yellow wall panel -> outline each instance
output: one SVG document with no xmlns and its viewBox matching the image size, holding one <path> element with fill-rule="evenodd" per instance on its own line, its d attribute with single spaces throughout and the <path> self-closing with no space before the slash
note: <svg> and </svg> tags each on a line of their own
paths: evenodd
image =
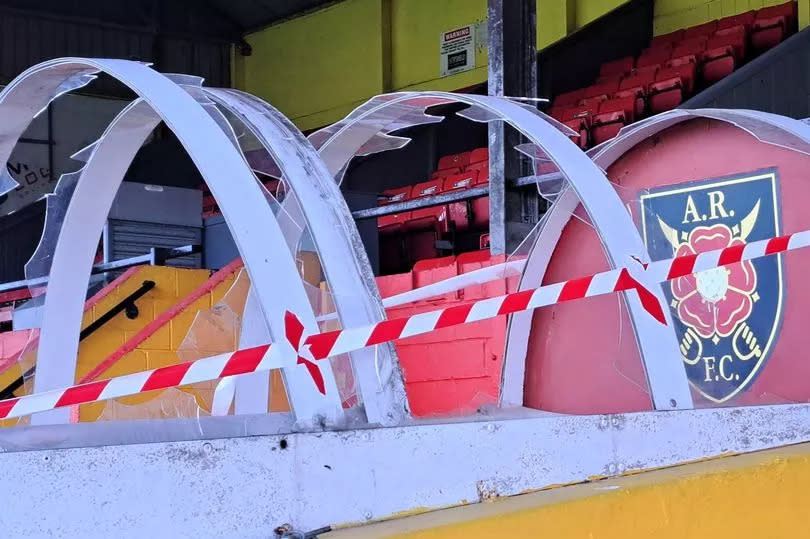
<svg viewBox="0 0 810 539">
<path fill-rule="evenodd" d="M 307 117 L 347 105 L 383 91 L 382 24 L 383 10 L 381 0 L 347 0 L 310 14 L 304 15 L 251 34 L 245 38 L 252 48 L 252 56 L 236 55 L 235 71 L 244 88 L 264 98 L 305 129 L 316 126 Z"/>
<path fill-rule="evenodd" d="M 277 24 L 248 35 L 245 40 L 252 46 L 252 55 L 244 58 L 236 51 L 233 56 L 233 80 L 236 85 L 265 99 L 278 108 L 304 130 L 320 127 L 341 118 L 373 95 L 395 90 L 457 90 L 484 82 L 487 77 L 486 24 L 486 0 L 345 0 L 318 11 Z M 537 43 L 540 48 L 551 44 L 622 4 L 627 0 L 537 0 L 538 24 Z M 439 38 L 443 32 L 476 23 L 479 35 L 474 70 L 440 78 Z"/>
<path fill-rule="evenodd" d="M 176 289 L 173 294 L 177 298 L 184 298 L 206 282 L 210 276 L 210 272 L 204 269 L 194 270 L 176 268 L 172 268 L 176 282 Z"/>
<path fill-rule="evenodd" d="M 210 296 L 207 294 L 202 297 L 190 305 L 183 311 L 178 314 L 170 321 L 171 341 L 171 350 L 177 350 L 185 338 L 191 325 L 196 317 L 199 311 L 203 311 L 207 310 L 211 307 Z"/>
<path fill-rule="evenodd" d="M 476 70 L 440 78 L 440 62 L 439 51 L 440 35 L 444 32 L 466 25 L 480 23 L 486 20 L 487 1 L 481 0 L 393 0 L 391 4 L 391 80 L 393 89 L 403 89 L 427 85 L 435 89 L 453 90 L 484 81 L 486 77 L 487 56 L 485 48 L 476 48 Z"/>
<path fill-rule="evenodd" d="M 619 6 L 627 2 L 624 0 L 577 0 L 576 5 L 576 27 L 580 28 L 602 16 Z"/>
<path fill-rule="evenodd" d="M 158 329 L 138 346 L 139 349 L 148 350 L 172 350 L 171 333 L 169 324 L 166 324 Z"/>
</svg>

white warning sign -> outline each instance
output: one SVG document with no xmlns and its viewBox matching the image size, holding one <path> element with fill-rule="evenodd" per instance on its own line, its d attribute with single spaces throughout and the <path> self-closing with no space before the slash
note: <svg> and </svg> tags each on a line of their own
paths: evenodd
<svg viewBox="0 0 810 539">
<path fill-rule="evenodd" d="M 475 25 L 469 25 L 448 31 L 440 34 L 440 76 L 442 77 L 465 71 L 472 70 L 475 66 Z"/>
</svg>

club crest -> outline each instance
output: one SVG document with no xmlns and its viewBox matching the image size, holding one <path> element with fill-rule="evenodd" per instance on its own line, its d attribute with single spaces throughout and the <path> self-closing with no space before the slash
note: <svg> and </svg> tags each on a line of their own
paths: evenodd
<svg viewBox="0 0 810 539">
<path fill-rule="evenodd" d="M 719 403 L 727 401 L 750 385 L 767 360 L 779 331 L 782 313 L 783 275 L 781 255 L 760 258 L 681 277 L 662 285 L 669 307 L 688 378 L 693 387 L 709 400 Z M 640 196 L 642 233 L 651 259 L 656 260 L 688 255 L 774 237 L 780 234 L 780 221 L 777 170 L 768 170 L 728 178 L 704 180 L 649 190 Z"/>
</svg>

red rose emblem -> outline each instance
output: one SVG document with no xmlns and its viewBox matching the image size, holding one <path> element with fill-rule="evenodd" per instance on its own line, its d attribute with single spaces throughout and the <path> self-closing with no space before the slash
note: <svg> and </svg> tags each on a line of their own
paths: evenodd
<svg viewBox="0 0 810 539">
<path fill-rule="evenodd" d="M 740 322 L 744 321 L 751 313 L 753 304 L 751 296 L 756 286 L 756 274 L 751 261 L 744 261 L 736 264 L 712 269 L 678 278 L 672 282 L 672 293 L 678 301 L 677 312 L 682 322 L 691 327 L 702 337 L 709 338 L 716 334 L 721 337 L 728 337 Z M 681 244 L 677 249 L 676 256 L 684 256 L 746 243 L 742 239 L 733 237 L 729 227 L 720 224 L 710 227 L 697 227 L 690 232 L 686 243 Z"/>
</svg>

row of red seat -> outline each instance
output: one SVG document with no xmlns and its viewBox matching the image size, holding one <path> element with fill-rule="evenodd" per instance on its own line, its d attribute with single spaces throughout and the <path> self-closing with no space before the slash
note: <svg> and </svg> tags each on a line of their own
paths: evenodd
<svg viewBox="0 0 810 539">
<path fill-rule="evenodd" d="M 738 15 L 727 17 L 653 38 L 651 48 L 662 45 L 680 42 L 697 37 L 710 37 L 719 32 L 738 26 L 744 26 L 750 33 L 750 44 L 756 51 L 764 51 L 778 44 L 796 30 L 798 18 L 798 3 L 794 0 L 779 5 L 766 7 L 756 10 L 752 10 Z"/>
<path fill-rule="evenodd" d="M 378 227 L 380 234 L 381 262 L 391 268 L 398 268 L 408 264 L 402 262 L 436 257 L 439 253 L 435 243 L 447 233 L 488 228 L 489 221 L 489 201 L 487 196 L 468 201 L 460 201 L 378 217 Z M 413 185 L 384 191 L 380 206 L 471 188 L 488 183 L 489 177 L 488 148 L 479 148 L 471 151 L 442 157 L 430 180 Z M 389 273 L 384 266 L 383 273 Z"/>
<path fill-rule="evenodd" d="M 548 113 L 580 134 L 574 140 L 583 148 L 600 143 L 616 135 L 623 126 L 633 122 L 648 113 L 659 113 L 676 107 L 694 92 L 700 81 L 711 85 L 732 72 L 749 56 L 749 49 L 759 52 L 781 42 L 796 26 L 796 2 L 784 4 L 714 21 L 654 38 L 649 48 L 645 49 L 637 58 L 627 57 L 604 63 L 600 69 L 600 75 L 595 84 L 556 96 Z"/>
</svg>

